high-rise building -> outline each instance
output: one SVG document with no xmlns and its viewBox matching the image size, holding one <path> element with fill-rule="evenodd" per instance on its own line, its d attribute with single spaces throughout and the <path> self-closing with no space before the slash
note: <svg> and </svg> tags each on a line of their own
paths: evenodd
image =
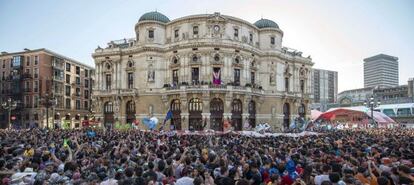
<svg viewBox="0 0 414 185">
<path fill-rule="evenodd" d="M 336 103 L 337 99 L 338 87 L 338 74 L 336 71 L 332 71 L 320 69 L 314 69 L 312 70 L 313 76 L 312 85 L 313 89 L 314 103 L 310 106 L 314 109 L 317 109 L 321 111 L 326 111 L 327 109 L 327 104 L 332 103 Z"/>
<path fill-rule="evenodd" d="M 79 126 L 82 119 L 87 119 L 90 109 L 91 102 L 92 78 L 94 75 L 93 68 L 69 58 L 46 49 L 42 49 L 33 50 L 25 49 L 24 51 L 12 53 L 2 52 L 0 56 L 0 103 L 6 101 L 10 98 L 18 103 L 16 109 L 12 111 L 13 120 L 12 122 L 13 126 L 26 127 L 33 123 L 42 127 L 46 126 L 47 118 L 45 103 L 46 97 L 55 97 L 56 101 L 55 105 L 48 109 L 49 126 L 54 125 L 51 123 L 61 123 L 64 121 L 72 126 Z M 0 110 L 0 127 L 4 128 L 8 127 L 8 118 L 7 111 Z"/>
<path fill-rule="evenodd" d="M 391 87 L 399 85 L 399 75 L 398 62 L 398 58 L 393 56 L 381 54 L 364 59 L 364 88 L 371 87 Z"/>
<path fill-rule="evenodd" d="M 169 109 L 172 113 L 172 119 L 166 122 L 176 129 L 189 130 L 200 130 L 205 129 L 222 130 L 226 128 L 223 120 L 230 120 L 235 130 L 243 130 L 248 123 L 253 127 L 258 123 L 269 123 L 276 131 L 288 127 L 291 120 L 300 117 L 309 117 L 310 112 L 307 108 L 311 101 L 311 69 L 313 64 L 310 57 L 302 57 L 302 52 L 286 48 L 282 44 L 283 32 L 273 20 L 261 19 L 253 24 L 239 18 L 223 15 L 219 13 L 192 15 L 172 20 L 158 12 L 150 12 L 141 16 L 135 27 L 136 38 L 111 41 L 105 49 L 98 47 L 92 55 L 96 65 L 96 84 L 94 91 L 94 106 L 97 120 L 109 127 L 116 122 L 127 123 L 153 116 L 163 120 Z"/>
<path fill-rule="evenodd" d="M 413 98 L 413 102 L 414 100 L 414 78 L 410 78 L 408 81 L 408 96 Z"/>
</svg>

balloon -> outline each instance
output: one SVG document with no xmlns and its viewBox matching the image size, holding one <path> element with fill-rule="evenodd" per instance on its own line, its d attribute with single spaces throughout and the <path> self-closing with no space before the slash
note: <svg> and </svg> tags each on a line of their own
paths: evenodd
<svg viewBox="0 0 414 185">
<path fill-rule="evenodd" d="M 146 126 L 151 130 L 155 129 L 155 127 L 156 127 L 158 123 L 158 119 L 155 117 L 151 117 L 153 118 L 144 118 L 142 121 L 142 123 Z"/>
<path fill-rule="evenodd" d="M 157 126 L 158 122 L 158 119 L 155 117 L 150 118 L 151 122 L 152 120 Z"/>
</svg>

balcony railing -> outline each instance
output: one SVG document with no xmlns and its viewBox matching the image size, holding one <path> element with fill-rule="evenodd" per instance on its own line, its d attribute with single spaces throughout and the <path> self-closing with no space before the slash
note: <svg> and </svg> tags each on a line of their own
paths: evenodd
<svg viewBox="0 0 414 185">
<path fill-rule="evenodd" d="M 23 88 L 23 92 L 31 92 L 33 90 L 30 88 Z"/>
<path fill-rule="evenodd" d="M 24 73 L 23 75 L 22 73 L 22 78 L 25 79 L 29 78 L 29 79 L 33 78 L 32 75 L 33 74 L 28 73 Z"/>
</svg>

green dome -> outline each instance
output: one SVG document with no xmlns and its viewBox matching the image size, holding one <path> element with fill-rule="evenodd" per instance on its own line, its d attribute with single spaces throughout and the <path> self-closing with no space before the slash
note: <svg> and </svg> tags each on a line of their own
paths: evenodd
<svg viewBox="0 0 414 185">
<path fill-rule="evenodd" d="M 156 11 L 152 11 L 154 12 L 149 12 L 144 14 L 140 17 L 139 22 L 142 21 L 156 21 L 164 23 L 168 23 L 170 21 L 168 17 Z"/>
<path fill-rule="evenodd" d="M 260 29 L 265 28 L 278 28 L 279 30 L 279 26 L 274 21 L 267 19 L 263 19 L 263 18 L 259 20 L 254 23 L 254 25 Z"/>
</svg>

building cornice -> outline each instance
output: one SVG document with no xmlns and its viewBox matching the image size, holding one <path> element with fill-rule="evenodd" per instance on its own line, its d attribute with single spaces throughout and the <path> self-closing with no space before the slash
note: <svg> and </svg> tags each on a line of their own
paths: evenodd
<svg viewBox="0 0 414 185">
<path fill-rule="evenodd" d="M 253 46 L 243 44 L 239 45 L 231 43 L 226 43 L 220 42 L 222 43 L 212 42 L 194 42 L 182 44 L 179 42 L 172 44 L 166 44 L 163 48 L 161 45 L 145 46 L 139 46 L 128 48 L 123 49 L 119 48 L 103 49 L 97 49 L 95 53 L 91 54 L 93 58 L 103 57 L 107 57 L 119 55 L 128 55 L 141 53 L 146 52 L 155 52 L 166 53 L 171 52 L 177 50 L 185 50 L 195 48 L 200 48 L 198 49 L 207 48 L 237 49 L 243 52 L 254 54 L 259 57 L 275 57 L 291 61 L 309 65 L 313 65 L 314 64 L 310 58 L 306 58 L 282 53 L 282 52 L 277 50 L 269 51 L 263 51 L 257 48 L 251 47 Z"/>
</svg>

